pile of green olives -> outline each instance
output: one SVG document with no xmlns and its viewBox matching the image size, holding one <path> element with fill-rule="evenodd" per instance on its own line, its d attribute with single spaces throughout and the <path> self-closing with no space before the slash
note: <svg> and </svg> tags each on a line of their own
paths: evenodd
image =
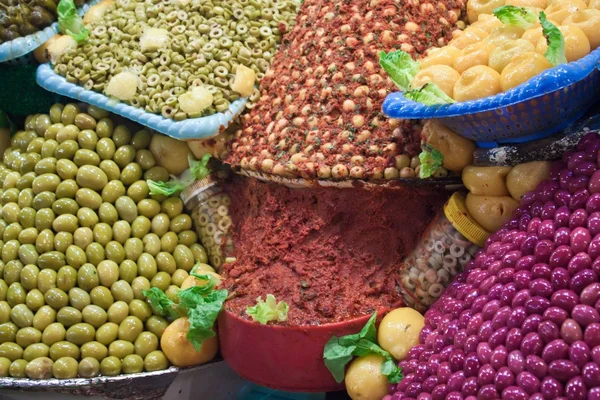
<svg viewBox="0 0 600 400">
<path fill-rule="evenodd" d="M 35 379 L 109 376 L 167 369 L 169 364 L 159 345 L 161 336 L 169 322 L 153 313 L 142 292 L 157 286 L 176 302 L 179 288 L 196 262 L 207 263 L 206 250 L 199 243 L 191 220 L 180 198 L 150 195 L 146 180 L 164 181 L 169 179 L 167 169 L 156 165 L 153 155 L 148 149 L 152 133 L 147 130 L 116 123 L 104 110 L 89 106 L 84 113 L 78 104 L 55 104 L 47 114 L 29 116 L 22 131 L 15 134 L 0 166 L 0 376 Z"/>
</svg>

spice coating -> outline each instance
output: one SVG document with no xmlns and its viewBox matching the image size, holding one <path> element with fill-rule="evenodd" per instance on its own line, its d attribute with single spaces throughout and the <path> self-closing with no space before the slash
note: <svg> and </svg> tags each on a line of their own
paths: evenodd
<svg viewBox="0 0 600 400">
<path fill-rule="evenodd" d="M 333 4 L 320 0 L 306 0 L 299 12 L 296 24 L 283 42 L 261 84 L 261 99 L 250 113 L 244 116 L 243 127 L 237 134 L 226 161 L 236 167 L 290 177 L 321 178 L 393 179 L 400 177 L 413 177 L 420 149 L 420 127 L 408 121 L 386 119 L 381 112 L 381 105 L 386 95 L 395 88 L 378 64 L 378 52 L 401 49 L 417 57 L 430 47 L 447 43 L 466 4 L 461 0 L 448 0 L 432 2 L 381 0 L 341 1 Z"/>
<path fill-rule="evenodd" d="M 443 196 L 427 189 L 402 188 L 397 190 L 379 188 L 371 190 L 361 189 L 311 188 L 300 190 L 290 189 L 280 185 L 260 183 L 257 179 L 237 177 L 224 188 L 232 199 L 230 211 L 233 222 L 233 239 L 237 260 L 222 267 L 225 278 L 223 285 L 233 296 L 225 305 L 225 309 L 246 318 L 245 309 L 255 304 L 257 298 L 269 293 L 288 303 L 290 308 L 286 324 L 291 326 L 312 325 L 342 321 L 367 314 L 380 307 L 394 307 L 402 304 L 398 293 L 400 264 L 414 246 L 416 241 L 444 200 Z"/>
</svg>

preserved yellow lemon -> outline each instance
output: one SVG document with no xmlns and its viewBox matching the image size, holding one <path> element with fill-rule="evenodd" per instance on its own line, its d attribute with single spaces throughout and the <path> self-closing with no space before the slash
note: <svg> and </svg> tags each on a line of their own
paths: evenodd
<svg viewBox="0 0 600 400">
<path fill-rule="evenodd" d="M 593 50 L 600 46 L 600 9 L 589 8 L 591 9 L 581 10 L 569 16 L 563 21 L 563 25 L 569 26 L 573 25 L 581 29 L 584 33 L 589 41 L 591 50 Z"/>
<path fill-rule="evenodd" d="M 582 0 L 553 0 L 545 10 L 546 16 L 548 20 L 560 24 L 562 24 L 565 19 L 578 11 L 587 9 L 586 3 Z"/>
<path fill-rule="evenodd" d="M 544 71 L 548 69 L 552 68 L 552 64 L 541 54 L 533 52 L 528 52 L 515 56 L 513 59 L 503 70 L 500 76 L 500 82 L 502 91 L 506 91 L 519 85 L 525 82 Z"/>
<path fill-rule="evenodd" d="M 494 28 L 490 34 L 485 40 L 490 43 L 496 46 L 499 45 L 508 40 L 515 40 L 521 38 L 525 31 L 524 29 L 517 26 L 509 25 L 505 25 L 500 27 Z"/>
<path fill-rule="evenodd" d="M 458 172 L 473 162 L 473 154 L 476 148 L 475 144 L 469 140 L 457 134 L 453 131 L 445 126 L 436 119 L 430 119 L 423 125 L 422 134 L 425 138 L 426 142 L 436 149 L 441 152 L 444 157 L 443 163 L 443 167 L 451 171 Z"/>
<path fill-rule="evenodd" d="M 543 31 L 540 25 L 536 27 L 533 27 L 525 31 L 522 36 L 522 39 L 525 40 L 529 41 L 533 46 L 537 46 L 538 43 L 540 38 L 543 38 Z"/>
<path fill-rule="evenodd" d="M 479 65 L 487 65 L 491 54 L 494 49 L 494 45 L 481 41 L 480 42 L 470 45 L 462 49 L 454 62 L 454 69 L 460 73 L 461 73 L 472 67 Z"/>
<path fill-rule="evenodd" d="M 426 84 L 432 82 L 434 83 L 449 96 L 452 96 L 455 83 L 460 78 L 460 74 L 451 67 L 444 65 L 433 65 L 425 68 L 419 71 L 413 79 L 410 86 L 414 89 L 422 88 Z"/>
<path fill-rule="evenodd" d="M 417 311 L 411 308 L 403 307 L 394 310 L 388 313 L 382 320 L 378 330 L 377 339 L 380 346 L 391 354 L 396 360 L 400 361 L 406 358 L 411 348 L 419 344 L 419 336 L 424 324 L 424 317 Z"/>
<path fill-rule="evenodd" d="M 462 49 L 472 44 L 479 42 L 484 39 L 489 35 L 486 31 L 481 29 L 472 27 L 468 27 L 463 33 L 463 34 L 451 40 L 447 45 L 455 47 L 459 49 Z"/>
<path fill-rule="evenodd" d="M 549 1 L 547 0 L 507 0 L 505 5 L 510 5 L 518 7 L 524 7 L 536 9 L 545 9 L 548 5 Z"/>
<path fill-rule="evenodd" d="M 352 361 L 345 375 L 345 384 L 348 395 L 353 400 L 379 400 L 385 396 L 388 392 L 388 382 L 387 377 L 382 374 L 381 369 L 381 365 L 385 360 L 381 355 L 371 354 L 370 355 L 359 357 Z"/>
<path fill-rule="evenodd" d="M 551 162 L 545 161 L 535 161 L 516 165 L 508 174 L 506 180 L 506 184 L 511 196 L 516 200 L 519 201 L 524 194 L 535 189 L 538 185 L 541 182 L 549 177 L 551 168 Z"/>
<path fill-rule="evenodd" d="M 480 65 L 469 68 L 462 73 L 454 88 L 454 99 L 459 102 L 478 99 L 494 95 L 501 92 L 500 75 L 497 71 L 487 66 Z"/>
<path fill-rule="evenodd" d="M 498 18 L 491 14 L 481 14 L 476 22 L 472 23 L 469 27 L 477 28 L 481 29 L 489 33 L 495 28 L 503 26 L 503 24 Z"/>
<path fill-rule="evenodd" d="M 516 55 L 535 51 L 534 45 L 525 39 L 518 39 L 516 40 L 506 41 L 492 51 L 489 57 L 489 61 L 488 65 L 499 73 L 509 64 Z"/>
<path fill-rule="evenodd" d="M 478 17 L 482 14 L 492 14 L 494 9 L 505 5 L 505 0 L 469 0 L 467 3 L 467 14 L 469 21 L 471 24 L 478 21 Z"/>
<path fill-rule="evenodd" d="M 510 219 L 515 209 L 519 206 L 519 202 L 509 196 L 496 197 L 488 196 L 479 196 L 469 193 L 466 198 L 466 205 L 469 215 L 480 225 L 489 232 L 495 232 L 501 228 L 504 223 Z"/>
<path fill-rule="evenodd" d="M 425 68 L 434 65 L 446 65 L 451 67 L 453 66 L 454 60 L 460 51 L 460 50 L 455 47 L 451 46 L 445 46 L 440 48 L 430 48 L 428 52 L 426 57 L 420 60 L 419 61 L 421 68 Z"/>
<path fill-rule="evenodd" d="M 462 175 L 463 184 L 473 195 L 496 196 L 506 196 L 510 194 L 506 184 L 506 178 L 512 168 L 510 167 L 486 167 L 468 166 L 463 170 Z"/>
<path fill-rule="evenodd" d="M 599 9 L 600 11 L 600 0 L 589 0 L 588 9 Z"/>
<path fill-rule="evenodd" d="M 565 43 L 565 55 L 568 62 L 575 61 L 587 55 L 591 51 L 590 43 L 585 34 L 579 27 L 572 25 L 560 26 L 559 29 L 563 35 Z M 536 47 L 536 52 L 544 55 L 548 47 L 547 40 L 543 37 L 538 40 L 538 44 Z"/>
<path fill-rule="evenodd" d="M 204 340 L 199 351 L 196 351 L 192 343 L 188 341 L 186 336 L 189 331 L 190 324 L 187 318 L 179 318 L 170 324 L 164 331 L 160 339 L 161 348 L 169 361 L 176 367 L 186 367 L 201 364 L 212 360 L 215 356 L 218 350 L 218 341 L 216 336 Z"/>
</svg>

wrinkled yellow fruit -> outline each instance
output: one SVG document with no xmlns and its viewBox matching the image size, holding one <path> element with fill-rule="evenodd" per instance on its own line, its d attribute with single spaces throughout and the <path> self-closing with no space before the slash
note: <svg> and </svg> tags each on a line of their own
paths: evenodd
<svg viewBox="0 0 600 400">
<path fill-rule="evenodd" d="M 600 0 L 589 0 L 588 9 L 596 9 L 600 10 Z"/>
<path fill-rule="evenodd" d="M 184 281 L 181 286 L 181 290 L 189 288 L 193 286 L 205 286 L 209 282 L 203 279 L 200 279 L 190 275 Z M 207 271 L 195 271 L 199 275 L 210 275 L 214 277 L 216 281 L 215 280 L 215 285 L 219 285 L 222 279 L 220 275 L 216 274 L 215 272 Z"/>
<path fill-rule="evenodd" d="M 110 80 L 105 89 L 105 93 L 108 95 L 124 101 L 130 100 L 134 98 L 138 88 L 139 82 L 138 76 L 131 72 L 127 71 L 122 72 L 113 76 Z"/>
<path fill-rule="evenodd" d="M 420 67 L 423 69 L 435 65 L 446 65 L 452 67 L 454 62 L 454 60 L 460 51 L 460 50 L 455 47 L 451 46 L 443 46 L 445 47 L 438 48 L 434 47 L 429 49 L 426 57 L 420 60 L 419 59 Z"/>
<path fill-rule="evenodd" d="M 529 41 L 533 46 L 537 46 L 538 43 L 540 38 L 543 38 L 543 31 L 541 26 L 537 26 L 531 28 L 524 32 L 523 36 L 522 34 L 522 39 L 525 40 Z"/>
<path fill-rule="evenodd" d="M 506 183 L 506 176 L 511 171 L 511 167 L 488 167 L 468 166 L 463 170 L 462 175 L 463 184 L 473 195 L 498 196 L 507 196 L 509 193 Z"/>
<path fill-rule="evenodd" d="M 489 43 L 497 46 L 503 43 L 508 40 L 515 40 L 521 38 L 525 31 L 524 29 L 517 26 L 511 25 L 505 25 L 493 29 L 490 34 L 485 40 Z"/>
<path fill-rule="evenodd" d="M 169 32 L 165 29 L 146 27 L 140 39 L 141 52 L 153 52 L 166 47 L 169 39 Z"/>
<path fill-rule="evenodd" d="M 551 162 L 545 161 L 535 161 L 533 162 L 525 163 L 515 166 L 507 176 L 506 182 L 508 191 L 515 200 L 519 201 L 524 194 L 535 189 L 541 182 L 549 177 L 551 168 Z"/>
<path fill-rule="evenodd" d="M 479 196 L 469 193 L 466 198 L 466 205 L 469 215 L 480 225 L 489 232 L 493 233 L 500 229 L 504 223 L 510 219 L 514 211 L 520 204 L 510 196 L 492 197 L 494 196 Z"/>
<path fill-rule="evenodd" d="M 112 3 L 112 1 L 102 1 L 102 2 L 90 7 L 83 17 L 83 23 L 86 25 L 99 23 L 103 21 L 104 15 L 106 11 Z"/>
<path fill-rule="evenodd" d="M 576 61 L 590 53 L 591 47 L 586 35 L 580 28 L 574 25 L 568 26 L 560 26 L 559 29 L 563 35 L 565 46 L 565 56 L 568 62 Z M 548 46 L 546 38 L 542 37 L 537 41 L 536 52 L 544 55 L 547 50 Z"/>
<path fill-rule="evenodd" d="M 428 83 L 433 82 L 443 91 L 449 96 L 452 96 L 455 83 L 461 75 L 451 67 L 444 65 L 434 65 L 421 70 L 416 74 L 411 83 L 411 89 L 419 89 Z"/>
<path fill-rule="evenodd" d="M 533 52 L 528 52 L 515 56 L 513 59 L 503 70 L 500 76 L 500 80 L 502 91 L 506 91 L 519 85 L 525 82 L 546 70 L 552 68 L 552 64 L 541 54 Z"/>
<path fill-rule="evenodd" d="M 176 320 L 169 325 L 162 334 L 160 342 L 161 348 L 170 363 L 177 367 L 187 367 L 201 364 L 212 360 L 216 355 L 218 348 L 218 341 L 216 336 L 204 340 L 200 349 L 200 351 L 196 351 L 193 345 L 186 338 L 190 325 L 188 319 L 184 317 Z"/>
<path fill-rule="evenodd" d="M 383 357 L 379 355 L 372 354 L 363 357 L 359 357 L 352 361 L 345 375 L 345 384 L 347 393 L 352 400 L 380 400 L 388 393 L 388 384 L 387 377 L 381 373 L 381 364 L 385 361 Z"/>
<path fill-rule="evenodd" d="M 253 70 L 240 64 L 237 67 L 235 76 L 234 81 L 231 87 L 233 91 L 237 92 L 243 97 L 247 97 L 251 95 L 254 89 L 256 78 L 256 74 Z"/>
<path fill-rule="evenodd" d="M 469 0 L 467 3 L 467 11 L 468 19 L 471 24 L 477 21 L 481 14 L 492 14 L 494 9 L 505 5 L 505 0 Z"/>
<path fill-rule="evenodd" d="M 460 50 L 466 47 L 475 43 L 479 42 L 484 39 L 489 35 L 487 31 L 477 28 L 469 27 L 459 36 L 451 40 L 447 45 L 455 47 Z"/>
<path fill-rule="evenodd" d="M 62 35 L 53 40 L 51 44 L 48 45 L 46 49 L 48 57 L 52 64 L 56 64 L 61 57 L 65 54 L 71 51 L 76 49 L 78 45 L 74 38 L 69 35 Z"/>
<path fill-rule="evenodd" d="M 491 14 L 483 14 L 479 16 L 478 20 L 470 25 L 472 27 L 481 29 L 489 33 L 491 33 L 493 29 L 499 27 L 503 26 L 503 24 L 498 18 Z"/>
<path fill-rule="evenodd" d="M 539 9 L 544 9 L 548 6 L 549 2 L 549 0 L 507 0 L 505 5 L 511 5 L 517 7 L 521 7 Z"/>
<path fill-rule="evenodd" d="M 568 26 L 572 25 L 581 29 L 584 33 L 590 43 L 591 50 L 593 50 L 600 46 L 600 9 L 591 9 L 582 10 L 570 15 L 563 21 L 563 25 Z"/>
<path fill-rule="evenodd" d="M 178 97 L 178 102 L 181 110 L 186 113 L 191 114 L 198 114 L 203 112 L 207 108 L 211 106 L 213 102 L 213 95 L 206 87 L 202 86 L 191 87 L 191 90 L 183 94 Z"/>
<path fill-rule="evenodd" d="M 473 162 L 473 154 L 476 148 L 475 144 L 469 140 L 457 134 L 453 131 L 445 126 L 436 119 L 430 119 L 423 125 L 422 134 L 425 138 L 426 142 L 436 149 L 441 152 L 444 157 L 443 163 L 443 167 L 451 171 L 458 172 Z"/>
<path fill-rule="evenodd" d="M 462 73 L 454 88 L 454 99 L 459 102 L 469 101 L 492 96 L 501 92 L 500 75 L 497 71 L 487 66 L 480 65 L 469 68 Z"/>
<path fill-rule="evenodd" d="M 578 11 L 587 9 L 587 4 L 582 0 L 552 0 L 548 6 L 545 10 L 546 16 L 548 20 L 556 24 L 562 24 L 565 19 Z"/>
<path fill-rule="evenodd" d="M 377 340 L 380 346 L 391 354 L 396 360 L 400 361 L 406 358 L 411 348 L 419 344 L 419 336 L 424 324 L 424 317 L 417 311 L 408 307 L 402 307 L 394 310 L 388 313 L 382 320 L 378 330 Z"/>
<path fill-rule="evenodd" d="M 490 55 L 494 47 L 484 41 L 482 41 L 466 47 L 460 51 L 459 55 L 456 58 L 453 67 L 459 73 L 461 73 L 472 67 L 479 65 L 487 65 L 489 60 Z"/>
<path fill-rule="evenodd" d="M 497 47 L 491 52 L 488 65 L 499 73 L 506 67 L 516 55 L 535 51 L 535 46 L 525 39 L 517 39 L 504 42 L 504 43 Z"/>
</svg>

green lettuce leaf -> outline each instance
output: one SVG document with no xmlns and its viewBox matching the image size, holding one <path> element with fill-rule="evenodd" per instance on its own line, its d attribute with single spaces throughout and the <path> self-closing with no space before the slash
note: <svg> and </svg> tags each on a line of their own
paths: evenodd
<svg viewBox="0 0 600 400">
<path fill-rule="evenodd" d="M 188 308 L 188 319 L 190 326 L 188 333 L 186 337 L 198 352 L 204 340 L 216 336 L 213 327 L 218 316 L 228 295 L 227 290 L 222 290 L 213 290 L 205 296 L 196 291 L 193 301 L 194 307 Z M 186 305 L 192 305 L 190 298 L 186 300 Z M 180 303 L 181 301 L 181 293 L 185 292 L 185 290 L 180 293 Z"/>
<path fill-rule="evenodd" d="M 555 25 L 548 21 L 544 12 L 540 12 L 539 17 L 543 34 L 547 41 L 548 47 L 544 55 L 553 66 L 567 63 L 565 52 L 565 43 L 564 38 L 560 30 Z"/>
<path fill-rule="evenodd" d="M 413 101 L 422 103 L 426 105 L 431 105 L 450 104 L 456 102 L 444 92 L 434 83 L 430 82 L 425 85 L 421 88 L 407 91 L 404 92 L 404 97 L 408 99 Z"/>
<path fill-rule="evenodd" d="M 211 171 L 208 167 L 208 165 L 211 155 L 207 153 L 203 156 L 201 160 L 193 162 L 190 166 L 191 174 L 197 179 L 202 179 L 209 175 Z"/>
<path fill-rule="evenodd" d="M 168 197 L 179 193 L 185 189 L 191 182 L 175 179 L 167 181 L 159 181 L 147 180 L 150 195 L 164 195 Z"/>
<path fill-rule="evenodd" d="M 419 177 L 422 179 L 428 178 L 434 174 L 443 164 L 444 160 L 444 157 L 442 153 L 428 144 L 425 144 L 422 151 L 419 155 L 419 159 L 421 164 L 420 167 Z"/>
<path fill-rule="evenodd" d="M 288 304 L 284 301 L 276 302 L 275 296 L 269 293 L 266 297 L 266 301 L 263 301 L 261 297 L 257 298 L 257 305 L 246 308 L 246 314 L 250 316 L 254 320 L 264 325 L 271 321 L 283 322 L 287 320 L 289 308 Z"/>
<path fill-rule="evenodd" d="M 375 311 L 366 324 L 359 333 L 348 335 L 341 337 L 332 337 L 325 346 L 323 356 L 325 364 L 331 373 L 335 380 L 339 383 L 343 381 L 345 374 L 345 367 L 351 361 L 353 357 L 359 357 L 371 354 L 376 354 L 381 356 L 385 359 L 381 366 L 381 371 L 383 375 L 387 377 L 390 383 L 398 383 L 403 377 L 401 369 L 394 360 L 390 353 L 381 348 L 376 342 L 376 338 L 377 334 L 375 325 L 377 314 Z"/>
<path fill-rule="evenodd" d="M 419 72 L 420 66 L 418 62 L 414 61 L 410 55 L 403 51 L 397 50 L 389 53 L 382 51 L 379 54 L 379 61 L 380 65 L 385 71 L 398 88 L 404 91 L 409 89 L 410 83 L 416 74 Z"/>
<path fill-rule="evenodd" d="M 507 5 L 505 6 L 499 7 L 493 10 L 493 14 L 503 23 L 507 25 L 511 25 L 523 28 L 524 29 L 528 29 L 538 22 L 538 18 L 536 14 L 526 8 L 513 6 L 511 5 Z"/>
<path fill-rule="evenodd" d="M 89 30 L 84 26 L 82 18 L 78 15 L 76 6 L 73 0 L 60 0 L 57 9 L 59 30 L 63 33 L 73 37 L 77 43 L 82 43 L 89 37 Z"/>
<path fill-rule="evenodd" d="M 154 313 L 162 316 L 170 320 L 178 319 L 180 316 L 176 309 L 178 305 L 171 300 L 170 300 L 162 290 L 156 287 L 154 287 L 147 290 L 142 291 L 142 294 L 147 298 Z"/>
</svg>

